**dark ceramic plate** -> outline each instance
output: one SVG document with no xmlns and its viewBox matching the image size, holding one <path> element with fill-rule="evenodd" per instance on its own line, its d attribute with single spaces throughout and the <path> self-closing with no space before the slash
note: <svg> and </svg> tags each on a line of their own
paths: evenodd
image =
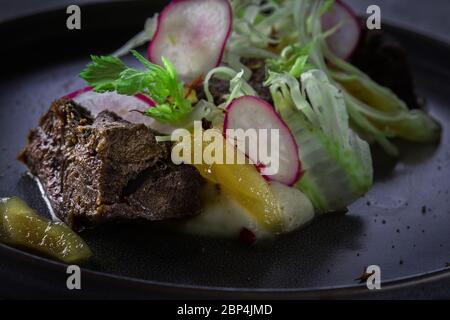
<svg viewBox="0 0 450 320">
<path fill-rule="evenodd" d="M 429 110 L 442 124 L 444 129 L 440 146 L 400 144 L 401 156 L 396 162 L 380 155 L 376 157 L 376 182 L 369 194 L 352 205 L 347 215 L 330 215 L 319 219 L 303 230 L 251 247 L 236 241 L 194 237 L 160 229 L 156 226 L 119 225 L 101 228 L 81 233 L 94 252 L 94 259 L 84 268 L 81 293 L 66 290 L 66 269 L 63 265 L 0 244 L 0 294 L 4 297 L 61 297 L 65 296 L 166 298 L 171 297 L 255 297 L 292 298 L 315 297 L 370 297 L 375 295 L 354 280 L 361 274 L 366 266 L 374 264 L 381 266 L 384 289 L 377 296 L 410 297 L 450 297 L 449 276 L 445 269 L 446 263 L 450 262 L 450 209 L 449 205 L 450 173 L 449 133 L 450 119 L 450 70 L 449 65 L 450 47 L 446 44 L 402 29 L 384 26 L 409 49 L 419 94 L 426 98 Z M 82 8 L 82 31 L 68 31 L 65 26 L 67 16 L 64 9 L 0 24 L 2 73 L 0 85 L 0 196 L 19 196 L 44 215 L 48 213 L 35 184 L 25 174 L 26 168 L 14 159 L 24 145 L 28 130 L 36 125 L 40 116 L 54 99 L 83 86 L 77 74 L 87 62 L 91 53 L 109 53 L 142 28 L 144 19 L 163 6 L 157 1 L 95 4 Z"/>
</svg>

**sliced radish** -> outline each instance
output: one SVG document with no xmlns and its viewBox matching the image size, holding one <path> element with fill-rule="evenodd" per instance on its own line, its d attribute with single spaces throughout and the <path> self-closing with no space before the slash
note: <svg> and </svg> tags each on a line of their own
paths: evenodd
<svg viewBox="0 0 450 320">
<path fill-rule="evenodd" d="M 331 50 L 339 57 L 343 59 L 349 59 L 356 48 L 360 39 L 361 33 L 361 27 L 356 15 L 350 7 L 341 1 L 337 0 L 333 6 L 330 12 L 325 13 L 322 18 L 322 27 L 324 31 L 331 29 L 340 23 L 343 23 L 336 31 L 336 32 L 327 38 L 327 43 Z"/>
<path fill-rule="evenodd" d="M 279 149 L 277 155 L 276 150 L 271 150 L 267 147 L 270 152 L 268 154 L 269 158 L 278 156 L 278 171 L 269 174 L 269 168 L 270 164 L 264 162 L 264 160 L 259 158 L 259 152 L 250 152 L 249 148 L 244 149 L 238 146 L 241 152 L 245 153 L 256 166 L 260 173 L 269 180 L 277 181 L 290 186 L 296 183 L 301 176 L 302 172 L 299 157 L 299 150 L 295 140 L 289 129 L 270 104 L 260 98 L 252 96 L 243 96 L 232 101 L 228 107 L 224 122 L 224 132 L 227 139 L 236 139 L 228 129 L 242 129 L 245 131 L 249 129 L 253 129 L 260 133 L 259 129 L 267 129 L 267 134 L 266 141 L 271 142 L 270 129 L 278 129 L 279 137 Z M 259 134 L 257 144 L 259 149 L 264 141 L 259 141 Z M 246 139 L 243 136 L 242 140 Z"/>
<path fill-rule="evenodd" d="M 227 40 L 231 32 L 232 22 L 232 10 L 228 0 L 174 0 L 159 14 L 157 29 L 148 49 L 148 57 L 151 62 L 161 65 L 163 56 L 172 62 L 180 78 L 187 83 L 192 81 L 205 74 L 210 70 L 220 64 Z"/>
<path fill-rule="evenodd" d="M 160 124 L 153 119 L 133 110 L 142 112 L 155 105 L 153 100 L 142 94 L 137 94 L 133 96 L 122 95 L 115 92 L 108 92 L 102 93 L 94 92 L 91 87 L 86 87 L 75 91 L 63 97 L 65 98 L 74 100 L 75 102 L 89 110 L 94 117 L 104 110 L 112 111 L 122 118 L 133 123 L 142 123 L 162 133 L 167 133 L 173 130 L 168 126 Z"/>
</svg>

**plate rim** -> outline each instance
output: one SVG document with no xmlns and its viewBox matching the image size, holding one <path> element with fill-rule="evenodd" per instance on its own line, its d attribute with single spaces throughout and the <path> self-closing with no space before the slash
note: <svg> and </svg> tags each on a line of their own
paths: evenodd
<svg viewBox="0 0 450 320">
<path fill-rule="evenodd" d="M 92 278 L 97 280 L 110 281 L 117 283 L 139 285 L 143 291 L 154 292 L 165 292 L 169 294 L 187 294 L 195 296 L 199 296 L 223 298 L 239 298 L 262 299 L 272 298 L 281 299 L 293 299 L 316 298 L 324 299 L 331 298 L 343 298 L 363 294 L 377 293 L 378 290 L 370 290 L 363 284 L 348 285 L 311 288 L 258 288 L 207 286 L 199 285 L 170 283 L 156 280 L 149 280 L 99 271 L 94 270 L 84 267 L 80 267 L 83 276 Z M 450 280 L 450 268 L 440 268 L 423 273 L 397 278 L 382 282 L 382 294 L 401 289 L 409 289 L 420 284 L 426 284 L 438 281 Z M 0 243 L 0 250 L 19 260 L 27 260 L 33 263 L 38 263 L 44 267 L 51 267 L 57 269 L 65 275 L 68 264 L 37 255 Z"/>
</svg>

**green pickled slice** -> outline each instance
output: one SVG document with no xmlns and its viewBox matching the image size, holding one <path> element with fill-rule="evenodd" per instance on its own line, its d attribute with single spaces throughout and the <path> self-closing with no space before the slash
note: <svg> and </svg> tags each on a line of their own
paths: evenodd
<svg viewBox="0 0 450 320">
<path fill-rule="evenodd" d="M 67 263 L 78 263 L 86 261 L 91 257 L 92 253 L 87 244 L 73 231 L 66 225 L 60 222 L 53 222 L 45 218 L 39 216 L 24 202 L 19 197 L 0 199 L 0 239 L 4 242 L 11 245 L 26 248 Z"/>
</svg>

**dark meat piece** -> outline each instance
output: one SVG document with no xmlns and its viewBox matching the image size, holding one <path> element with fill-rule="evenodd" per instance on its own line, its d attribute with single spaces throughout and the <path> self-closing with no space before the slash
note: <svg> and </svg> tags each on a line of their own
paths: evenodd
<svg viewBox="0 0 450 320">
<path fill-rule="evenodd" d="M 372 78 L 376 82 L 385 87 L 389 88 L 403 100 L 411 109 L 421 108 L 414 90 L 413 78 L 408 60 L 408 55 L 404 48 L 394 39 L 380 30 L 365 30 L 360 42 L 352 57 L 351 63 L 358 67 Z M 265 78 L 265 61 L 261 59 L 256 59 L 244 58 L 241 62 L 251 69 L 253 73 L 249 83 L 255 90 L 261 98 L 272 104 L 273 104 L 269 89 L 263 85 Z M 216 104 L 223 103 L 223 95 L 229 93 L 229 81 L 225 81 L 214 78 L 210 80 L 210 90 Z M 206 99 L 202 86 L 197 89 L 197 94 L 199 99 Z"/>
<path fill-rule="evenodd" d="M 242 59 L 242 63 L 252 70 L 252 75 L 248 82 L 258 94 L 260 97 L 271 104 L 273 103 L 269 88 L 265 87 L 263 84 L 265 80 L 265 61 L 261 59 L 255 59 L 245 58 L 247 59 Z M 224 81 L 216 78 L 212 78 L 209 83 L 209 88 L 212 95 L 216 104 L 224 103 L 223 95 L 229 93 L 229 81 Z M 197 95 L 199 99 L 206 99 L 203 89 L 203 85 L 197 88 Z"/>
<path fill-rule="evenodd" d="M 73 227 L 115 219 L 135 219 L 139 218 L 153 221 L 188 216 L 198 213 L 200 209 L 199 189 L 203 181 L 196 169 L 187 165 L 175 166 L 170 159 L 170 146 L 156 143 L 154 132 L 142 124 L 132 124 L 107 111 L 102 112 L 95 119 L 82 107 L 71 101 L 57 100 L 42 118 L 38 127 L 30 132 L 27 145 L 19 157 L 40 180 L 56 214 L 63 220 Z"/>
<path fill-rule="evenodd" d="M 352 58 L 352 63 L 370 76 L 373 80 L 381 85 L 389 88 L 401 98 L 412 109 L 421 107 L 419 103 L 414 89 L 413 78 L 408 60 L 408 55 L 405 49 L 394 39 L 380 30 L 365 30 L 360 43 Z"/>
<path fill-rule="evenodd" d="M 214 102 L 217 105 L 225 101 L 222 97 L 226 94 L 229 93 L 229 81 L 226 81 L 215 78 L 211 78 L 209 82 L 209 88 L 210 92 L 213 96 Z M 201 85 L 196 88 L 197 97 L 200 101 L 202 99 L 207 100 L 206 95 L 203 88 L 203 84 Z"/>
</svg>

